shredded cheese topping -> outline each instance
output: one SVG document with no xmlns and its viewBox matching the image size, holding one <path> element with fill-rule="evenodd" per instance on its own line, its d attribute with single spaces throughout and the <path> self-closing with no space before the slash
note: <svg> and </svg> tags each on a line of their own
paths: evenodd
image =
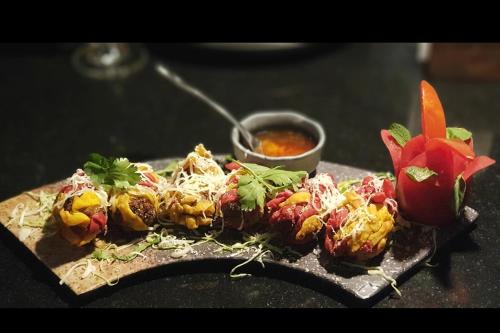
<svg viewBox="0 0 500 333">
<path fill-rule="evenodd" d="M 359 234 L 365 229 L 365 225 L 377 217 L 368 211 L 368 201 L 363 200 L 363 204 L 359 207 L 353 210 L 349 213 L 345 219 L 341 224 L 339 231 L 342 238 L 351 237 L 355 242 Z M 355 225 L 352 227 L 353 223 Z"/>
<path fill-rule="evenodd" d="M 61 193 L 58 199 L 54 204 L 56 208 L 61 209 L 68 198 L 79 196 L 86 192 L 94 192 L 99 198 L 102 207 L 107 207 L 111 204 L 108 201 L 108 195 L 105 190 L 101 187 L 97 188 L 93 185 L 92 181 L 88 175 L 81 169 L 77 169 L 77 171 L 69 178 L 68 178 L 63 186 L 71 185 L 71 189 L 65 193 Z"/>
<path fill-rule="evenodd" d="M 375 176 L 373 176 L 371 180 L 368 183 L 368 185 L 373 186 L 375 190 L 375 192 L 378 192 L 382 191 L 383 182 L 384 182 L 382 178 Z"/>
<path fill-rule="evenodd" d="M 340 233 L 340 238 L 351 237 L 355 242 L 357 238 L 366 227 L 366 224 L 377 218 L 376 216 L 371 213 L 368 208 L 372 198 L 375 193 L 383 191 L 383 178 L 373 175 L 371 180 L 366 185 L 374 187 L 374 192 L 366 198 L 358 194 L 353 190 L 344 192 L 348 200 L 342 204 L 347 204 L 350 210 L 346 218 L 341 222 L 340 229 L 336 232 Z M 387 197 L 383 203 L 392 209 L 392 215 L 394 216 L 397 210 L 397 202 L 393 199 Z M 359 201 L 359 206 L 349 205 L 349 201 L 353 201 L 351 200 Z"/>
<path fill-rule="evenodd" d="M 313 206 L 319 213 L 321 218 L 323 218 L 329 214 L 335 209 L 339 207 L 345 200 L 345 196 L 341 194 L 335 185 L 332 178 L 326 173 L 321 173 L 312 178 L 308 179 L 305 184 L 306 189 L 308 189 L 312 196 L 312 200 L 311 201 Z M 317 198 L 319 198 L 319 207 L 317 204 Z"/>
<path fill-rule="evenodd" d="M 206 199 L 218 205 L 220 197 L 227 191 L 226 181 L 227 177 L 222 169 L 212 157 L 210 151 L 206 151 L 203 147 L 197 146 L 194 152 L 189 153 L 186 158 L 173 173 L 171 181 L 166 184 L 164 191 L 171 192 L 179 192 L 183 195 L 188 195 L 196 197 L 198 199 Z M 172 195 L 167 201 L 167 206 L 175 199 Z"/>
</svg>

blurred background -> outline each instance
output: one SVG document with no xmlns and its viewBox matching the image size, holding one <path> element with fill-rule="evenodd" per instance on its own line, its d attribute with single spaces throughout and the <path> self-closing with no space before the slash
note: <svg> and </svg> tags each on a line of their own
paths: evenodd
<svg viewBox="0 0 500 333">
<path fill-rule="evenodd" d="M 498 102 L 500 96 L 496 82 L 500 79 L 500 44 L 360 44 L 246 43 L 154 44 L 118 43 L 62 43 L 58 44 L 0 44 L 0 108 L 2 115 L 1 149 L 0 200 L 24 190 L 63 178 L 83 163 L 90 152 L 129 156 L 133 161 L 183 155 L 201 141 L 215 153 L 230 153 L 229 133 L 231 126 L 204 105 L 162 78 L 154 70 L 155 61 L 161 61 L 241 118 L 255 110 L 290 109 L 305 113 L 323 123 L 328 137 L 324 159 L 371 169 L 390 169 L 390 164 L 379 138 L 379 129 L 387 127 L 391 121 L 401 122 L 415 131 L 419 131 L 418 102 L 418 83 L 423 77 L 436 83 L 451 125 L 464 124 L 472 129 L 481 152 L 488 154 L 493 142 L 492 124 L 498 123 Z"/>
<path fill-rule="evenodd" d="M 476 151 L 499 160 L 500 86 L 500 44 L 400 43 L 348 43 L 326 44 L 290 43 L 253 44 L 239 43 L 162 44 L 112 43 L 59 43 L 55 44 L 0 44 L 0 111 L 1 115 L 0 148 L 0 201 L 24 191 L 65 178 L 84 163 L 89 153 L 128 157 L 134 161 L 183 156 L 200 142 L 217 154 L 231 153 L 229 137 L 231 126 L 205 105 L 159 76 L 153 67 L 160 61 L 241 118 L 254 111 L 275 110 L 293 110 L 305 113 L 323 124 L 327 137 L 323 160 L 380 171 L 393 169 L 390 158 L 380 139 L 380 130 L 395 122 L 403 123 L 414 133 L 420 132 L 419 81 L 428 79 L 438 92 L 445 110 L 448 125 L 465 127 L 473 132 Z M 418 299 L 421 304 L 441 302 L 488 302 L 479 285 L 467 300 L 445 290 Z M 481 196 L 498 198 L 499 168 L 497 164 L 482 176 Z M 498 211 L 491 200 L 482 205 L 483 226 L 494 226 Z M 311 305 L 332 305 L 333 300 L 311 293 L 309 298 L 299 294 L 287 294 L 289 300 L 309 300 Z M 424 295 L 435 283 L 425 275 L 408 286 Z M 288 302 L 268 294 L 254 300 L 256 307 L 262 302 Z M 224 302 L 244 300 L 251 295 L 240 289 L 231 291 L 234 297 Z M 487 249 L 490 238 L 485 236 L 482 243 Z M 244 287 L 246 282 L 225 288 Z M 207 295 L 212 295 L 214 288 L 207 288 Z M 498 246 L 491 237 L 492 248 Z M 203 295 L 203 288 L 196 292 Z"/>
</svg>

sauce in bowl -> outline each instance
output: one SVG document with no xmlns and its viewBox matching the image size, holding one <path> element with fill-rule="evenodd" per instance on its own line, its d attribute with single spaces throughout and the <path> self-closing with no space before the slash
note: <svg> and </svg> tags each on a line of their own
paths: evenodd
<svg viewBox="0 0 500 333">
<path fill-rule="evenodd" d="M 256 149 L 257 152 L 264 155 L 272 157 L 297 156 L 302 154 L 314 148 L 318 143 L 310 136 L 300 130 L 290 129 L 269 129 L 260 131 L 254 134 L 260 141 L 260 145 Z"/>
</svg>

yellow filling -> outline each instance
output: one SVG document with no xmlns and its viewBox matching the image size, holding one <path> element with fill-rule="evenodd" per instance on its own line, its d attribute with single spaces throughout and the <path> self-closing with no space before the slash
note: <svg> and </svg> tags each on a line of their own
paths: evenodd
<svg viewBox="0 0 500 333">
<path fill-rule="evenodd" d="M 310 201 L 311 195 L 309 192 L 297 192 L 293 194 L 286 200 L 278 206 L 283 207 L 287 205 L 291 205 L 301 203 L 306 203 Z"/>
<path fill-rule="evenodd" d="M 308 217 L 303 223 L 300 230 L 299 231 L 296 235 L 296 240 L 300 240 L 304 239 L 307 235 L 316 233 L 320 231 L 322 227 L 322 223 L 320 218 L 317 214 L 312 216 Z"/>
<path fill-rule="evenodd" d="M 353 191 L 349 191 L 345 193 L 344 194 L 345 198 L 346 198 L 344 203 L 342 204 L 345 205 L 351 205 L 349 206 L 348 207 L 350 211 L 351 211 L 360 207 L 363 203 L 363 199 L 360 195 Z"/>
<path fill-rule="evenodd" d="M 205 199 L 198 199 L 189 195 L 187 195 L 180 198 L 178 202 L 173 203 L 171 207 L 169 207 L 167 212 L 169 219 L 178 224 L 185 225 L 189 230 L 196 229 L 200 226 L 210 225 L 212 222 L 212 217 L 215 213 L 215 206 L 213 202 Z"/>
<path fill-rule="evenodd" d="M 61 208 L 60 212 L 60 216 L 62 220 L 66 225 L 70 226 L 74 226 L 82 224 L 87 224 L 90 222 L 90 218 L 86 215 L 80 212 L 69 212 Z"/>
<path fill-rule="evenodd" d="M 132 211 L 129 204 L 131 197 L 126 193 L 118 195 L 116 201 L 116 205 L 115 210 L 118 210 L 120 212 L 124 225 L 136 231 L 143 231 L 148 230 L 148 226 L 144 223 L 142 219 L 134 213 Z M 149 195 L 148 198 L 149 200 Z"/>
<path fill-rule="evenodd" d="M 74 211 L 78 211 L 89 207 L 96 206 L 100 205 L 100 200 L 98 196 L 95 193 L 91 192 L 84 192 L 83 194 L 75 198 L 74 199 L 72 205 L 72 210 Z"/>
<path fill-rule="evenodd" d="M 62 223 L 58 226 L 62 236 L 72 244 L 78 246 L 82 246 L 92 241 L 95 237 L 94 233 L 90 234 L 88 233 L 83 236 L 76 232 L 80 228 L 85 228 L 90 222 L 90 217 L 80 211 L 90 207 L 100 206 L 100 198 L 93 192 L 84 192 L 83 194 L 74 198 L 70 211 L 63 209 L 58 210 Z M 72 228 L 77 226 L 76 230 Z"/>
<path fill-rule="evenodd" d="M 335 233 L 334 240 L 337 241 L 344 237 L 344 235 L 350 235 L 348 241 L 349 250 L 350 254 L 355 256 L 362 260 L 378 255 L 384 248 L 387 242 L 388 235 L 392 230 L 394 226 L 394 219 L 385 206 L 381 205 L 369 204 L 366 209 L 366 213 L 358 215 L 339 232 Z M 355 210 L 359 202 L 357 194 L 353 193 L 346 193 L 347 206 L 351 212 Z M 367 255 L 356 253 L 366 241 L 370 242 L 374 249 L 373 253 Z M 362 229 L 358 231 L 356 236 L 352 235 L 353 229 L 357 227 L 359 223 L 364 223 Z"/>
<path fill-rule="evenodd" d="M 81 196 L 75 197 L 72 204 L 71 211 L 69 211 L 62 209 L 58 212 L 64 224 L 68 226 L 87 225 L 90 221 L 90 217 L 85 214 L 81 212 L 81 210 L 92 207 L 100 205 L 100 199 L 95 193 L 91 192 L 84 192 Z"/>
</svg>

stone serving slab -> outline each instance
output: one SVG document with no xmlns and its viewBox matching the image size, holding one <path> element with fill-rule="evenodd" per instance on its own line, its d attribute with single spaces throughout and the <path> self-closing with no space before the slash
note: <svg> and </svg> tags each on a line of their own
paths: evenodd
<svg viewBox="0 0 500 333">
<path fill-rule="evenodd" d="M 28 194 L 24 193 L 0 203 L 0 222 L 6 228 L 46 266 L 77 295 L 82 295 L 101 288 L 111 288 L 102 278 L 89 274 L 83 279 L 81 271 L 85 269 L 84 263 L 79 268 L 80 274 L 70 274 L 65 276 L 72 267 L 93 251 L 92 245 L 79 248 L 70 245 L 56 233 L 34 227 L 27 237 L 16 222 L 8 224 L 10 213 L 17 204 L 34 205 L 35 201 Z M 478 214 L 473 208 L 467 207 L 461 220 L 451 226 L 433 231 L 421 226 L 416 225 L 394 232 L 392 244 L 384 253 L 364 265 L 381 267 L 387 276 L 397 280 L 427 260 L 434 252 L 461 233 L 470 230 Z M 320 245 L 301 250 L 302 256 L 298 258 L 278 257 L 264 259 L 265 265 L 277 265 L 286 268 L 287 274 L 294 274 L 299 271 L 343 290 L 360 300 L 368 300 L 390 287 L 389 280 L 379 275 L 368 274 L 367 270 L 347 265 L 339 260 L 328 257 L 321 249 Z M 219 247 L 212 243 L 206 243 L 196 246 L 195 253 L 189 253 L 181 258 L 172 258 L 172 250 L 160 250 L 149 248 L 143 252 L 145 257 L 139 256 L 128 262 L 116 262 L 99 270 L 99 275 L 111 281 L 119 280 L 138 272 L 150 270 L 158 267 L 181 262 L 195 264 L 209 260 L 227 260 L 233 262 L 243 262 L 252 256 L 253 252 L 243 253 L 236 255 L 226 252 L 213 252 Z M 372 173 L 371 171 L 328 162 L 320 162 L 316 171 L 332 173 L 338 181 L 353 178 L 359 178 Z M 229 244 L 241 241 L 241 236 L 238 232 L 226 231 L 220 236 L 224 243 Z M 35 189 L 35 193 L 42 191 L 57 192 L 62 182 L 58 182 Z M 170 158 L 150 162 L 156 170 L 162 168 L 174 159 Z M 267 268 L 263 268 L 264 275 Z"/>
</svg>

